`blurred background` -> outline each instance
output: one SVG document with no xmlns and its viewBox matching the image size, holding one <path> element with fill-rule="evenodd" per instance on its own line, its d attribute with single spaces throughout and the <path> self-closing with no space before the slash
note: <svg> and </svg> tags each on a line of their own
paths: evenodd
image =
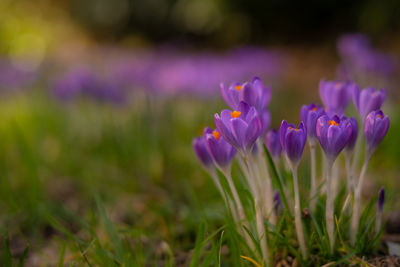
<svg viewBox="0 0 400 267">
<path fill-rule="evenodd" d="M 388 211 L 400 209 L 398 166 L 400 142 L 399 76 L 398 59 L 400 52 L 400 2 L 395 0 L 337 1 L 278 1 L 210 0 L 36 0 L 0 0 L 0 154 L 0 231 L 3 247 L 10 247 L 12 262 L 24 257 L 27 266 L 53 266 L 59 262 L 79 265 L 112 262 L 118 243 L 110 232 L 108 221 L 119 229 L 124 244 L 135 251 L 137 264 L 157 261 L 173 255 L 177 266 L 185 266 L 192 250 L 199 221 L 204 221 L 212 230 L 222 224 L 224 207 L 211 181 L 195 158 L 191 145 L 193 137 L 200 135 L 204 126 L 213 126 L 213 114 L 225 107 L 219 95 L 219 83 L 245 82 L 256 75 L 272 87 L 272 127 L 277 128 L 283 119 L 297 122 L 301 105 L 313 102 L 320 103 L 318 89 L 320 79 L 354 80 L 362 86 L 386 87 L 389 96 L 383 110 L 392 118 L 389 134 L 372 160 L 365 198 L 373 197 L 381 186 L 388 188 Z M 110 218 L 102 216 L 102 206 Z M 352 106 L 348 114 L 355 114 Z M 303 162 L 306 174 L 308 165 Z"/>
</svg>

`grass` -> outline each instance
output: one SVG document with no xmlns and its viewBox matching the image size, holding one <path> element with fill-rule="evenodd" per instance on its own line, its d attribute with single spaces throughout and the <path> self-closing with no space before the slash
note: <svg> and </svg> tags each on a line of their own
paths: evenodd
<svg viewBox="0 0 400 267">
<path fill-rule="evenodd" d="M 46 264 L 55 266 L 258 266 L 257 253 L 245 245 L 211 180 L 198 164 L 191 147 L 191 139 L 200 133 L 203 126 L 213 125 L 211 113 L 218 111 L 223 105 L 213 100 L 203 101 L 185 97 L 175 97 L 167 99 L 151 98 L 138 94 L 131 105 L 118 107 L 83 100 L 68 104 L 57 103 L 41 93 L 33 91 L 3 99 L 0 106 L 0 207 L 1 261 L 4 266 L 26 266 Z M 299 254 L 290 237 L 295 233 L 290 218 L 284 214 L 275 229 L 269 225 L 271 241 L 282 258 Z M 399 132 L 400 119 L 393 120 L 393 130 L 371 164 L 379 173 L 384 165 L 388 177 L 394 172 L 398 156 L 388 142 L 399 142 L 395 138 Z M 308 243 L 313 251 L 323 251 L 327 244 L 324 225 L 317 224 L 322 213 L 318 211 L 305 219 L 306 230 L 310 233 Z M 357 255 L 339 241 L 341 253 L 335 256 L 321 255 L 311 258 L 315 263 L 322 264 L 333 260 L 337 264 L 358 261 Z M 234 179 L 242 198 L 247 204 L 246 212 L 252 213 L 250 196 L 239 174 Z M 359 246 L 366 253 L 371 253 L 372 247 L 365 241 L 370 238 L 367 231 L 359 234 Z M 364 213 L 365 229 L 373 228 L 372 217 L 374 204 L 373 200 Z M 395 184 L 389 190 L 389 207 L 396 207 L 394 193 L 399 184 L 389 179 L 378 183 Z M 346 218 L 338 218 L 337 227 L 346 227 Z M 308 177 L 307 163 L 303 162 L 303 172 L 299 177 Z M 279 190 L 279 179 L 275 179 L 274 183 Z M 243 230 L 252 233 L 252 227 Z"/>
</svg>

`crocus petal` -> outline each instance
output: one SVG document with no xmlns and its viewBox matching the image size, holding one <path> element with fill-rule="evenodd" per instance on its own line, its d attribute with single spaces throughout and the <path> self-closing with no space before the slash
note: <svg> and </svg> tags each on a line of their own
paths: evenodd
<svg viewBox="0 0 400 267">
<path fill-rule="evenodd" d="M 245 144 L 247 149 L 249 149 L 255 142 L 260 135 L 261 134 L 262 126 L 261 121 L 259 117 L 255 117 L 249 124 L 245 135 L 245 140 L 246 140 Z"/>
<path fill-rule="evenodd" d="M 247 142 L 246 141 L 246 133 L 248 125 L 247 124 L 244 120 L 237 118 L 231 120 L 231 125 L 232 133 L 236 141 L 237 147 L 237 149 L 241 149 L 245 150 Z"/>
</svg>

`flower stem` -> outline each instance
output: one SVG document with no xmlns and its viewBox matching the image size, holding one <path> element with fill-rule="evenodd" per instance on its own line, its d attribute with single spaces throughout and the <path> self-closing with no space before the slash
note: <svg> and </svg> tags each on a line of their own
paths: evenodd
<svg viewBox="0 0 400 267">
<path fill-rule="evenodd" d="M 351 157 L 345 154 L 345 166 L 346 170 L 347 186 L 346 184 L 347 190 L 347 194 L 350 195 L 352 193 L 353 189 L 353 184 L 351 170 Z"/>
<path fill-rule="evenodd" d="M 354 198 L 354 202 L 352 219 L 351 226 L 352 231 L 351 232 L 351 242 L 354 246 L 356 238 L 356 235 L 358 231 L 360 214 L 361 204 L 361 196 L 363 183 L 368 164 L 369 160 L 369 159 L 368 155 L 365 159 L 356 188 L 355 187 Z"/>
<path fill-rule="evenodd" d="M 315 144 L 310 144 L 311 163 L 311 188 L 310 195 L 311 203 L 310 201 L 311 210 L 313 211 L 315 210 L 316 198 L 316 148 Z"/>
<path fill-rule="evenodd" d="M 295 216 L 295 220 L 296 232 L 299 243 L 303 258 L 307 258 L 307 252 L 305 242 L 301 218 L 300 203 L 300 199 L 298 181 L 297 170 L 297 166 L 296 166 L 292 168 L 293 179 L 294 181 L 295 204 L 294 208 Z"/>
<path fill-rule="evenodd" d="M 331 192 L 332 178 L 331 180 L 332 170 L 332 161 L 328 160 L 327 168 L 326 173 L 326 208 L 325 213 L 326 225 L 329 238 L 330 242 L 331 253 L 333 253 L 334 249 L 334 211 L 333 192 Z"/>
</svg>

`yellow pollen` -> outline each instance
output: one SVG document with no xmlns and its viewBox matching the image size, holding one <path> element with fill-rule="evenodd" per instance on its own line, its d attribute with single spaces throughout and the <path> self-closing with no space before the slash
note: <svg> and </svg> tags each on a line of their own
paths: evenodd
<svg viewBox="0 0 400 267">
<path fill-rule="evenodd" d="M 379 113 L 378 118 L 382 118 L 382 114 L 381 116 Z"/>
<path fill-rule="evenodd" d="M 332 120 L 330 120 L 328 121 L 329 125 L 339 126 L 339 125 L 336 121 Z"/>
<path fill-rule="evenodd" d="M 296 132 L 300 130 L 296 128 L 295 129 Z"/>
<path fill-rule="evenodd" d="M 317 107 L 313 107 L 315 108 L 312 108 L 312 111 L 317 111 Z"/>
<path fill-rule="evenodd" d="M 220 136 L 220 133 L 216 130 L 215 129 L 212 133 L 212 135 L 216 138 L 214 139 L 219 140 Z"/>
<path fill-rule="evenodd" d="M 294 128 L 291 126 L 289 126 L 288 129 L 292 130 L 293 128 L 296 132 L 300 130 L 296 128 Z"/>
<path fill-rule="evenodd" d="M 242 86 L 240 85 L 235 85 L 234 88 L 238 91 L 240 92 L 242 88 Z"/>
<path fill-rule="evenodd" d="M 237 110 L 234 111 L 230 113 L 231 117 L 236 118 L 238 118 L 241 114 L 241 112 L 239 111 L 235 111 Z"/>
</svg>

